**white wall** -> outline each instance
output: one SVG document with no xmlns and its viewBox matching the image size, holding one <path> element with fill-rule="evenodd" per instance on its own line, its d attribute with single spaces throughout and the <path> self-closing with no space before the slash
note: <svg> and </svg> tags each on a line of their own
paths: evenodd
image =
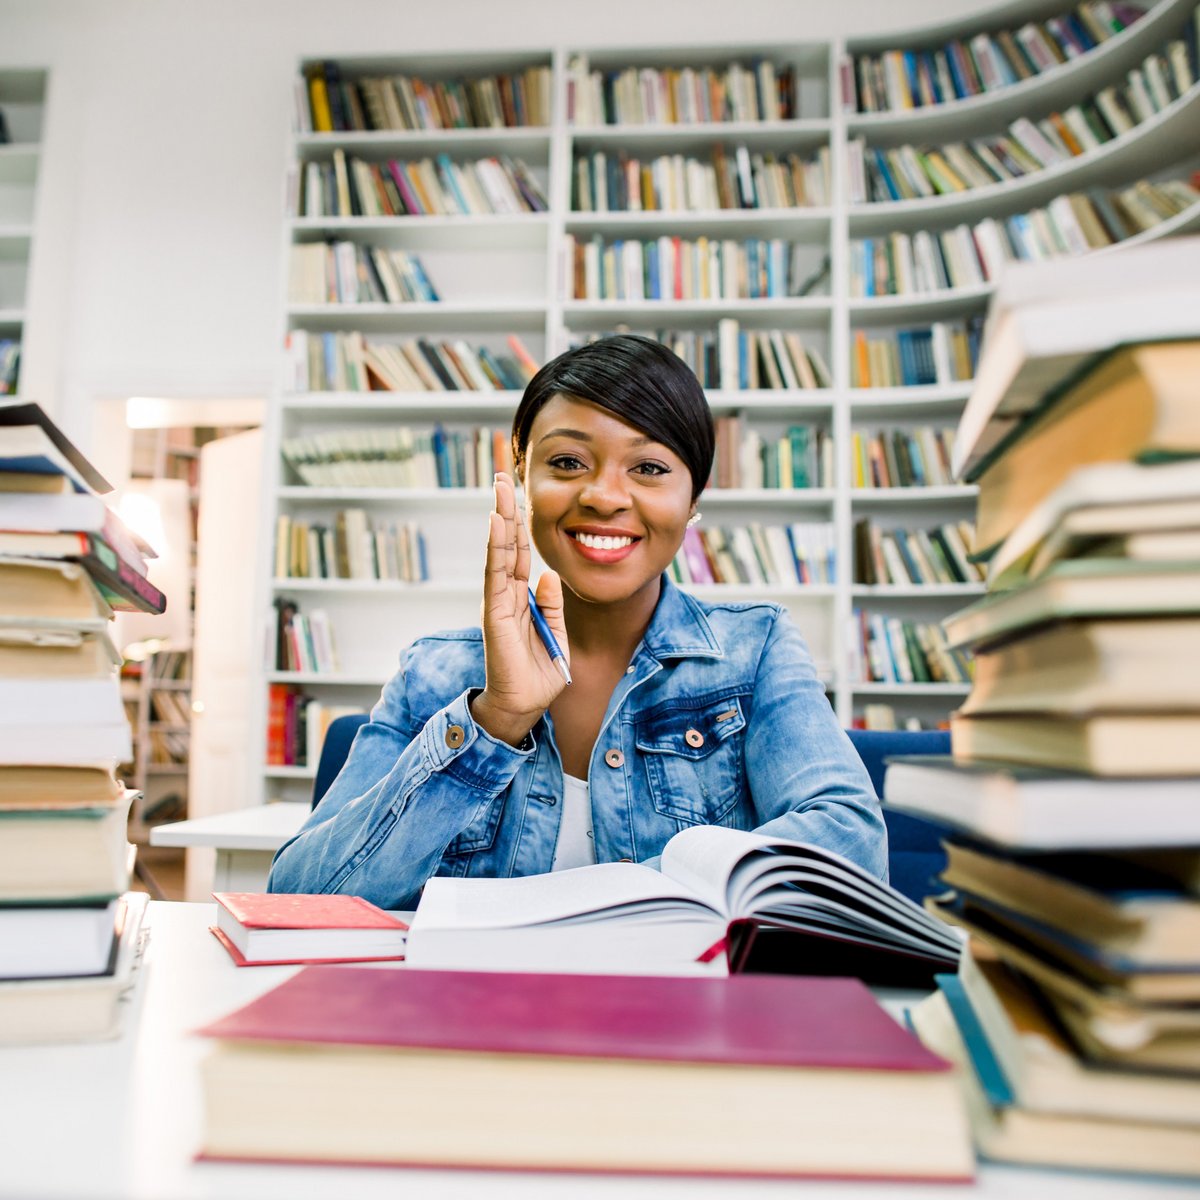
<svg viewBox="0 0 1200 1200">
<path fill-rule="evenodd" d="M 133 393 L 180 395 L 266 395 L 279 335 L 282 192 L 293 66 L 300 56 L 533 45 L 798 40 L 874 33 L 997 8 L 996 0 L 754 0 L 602 0 L 189 0 L 0 0 L 0 65 L 47 66 L 53 71 L 21 390 L 42 401 L 85 448 L 91 443 L 91 418 L 99 401 Z"/>
</svg>

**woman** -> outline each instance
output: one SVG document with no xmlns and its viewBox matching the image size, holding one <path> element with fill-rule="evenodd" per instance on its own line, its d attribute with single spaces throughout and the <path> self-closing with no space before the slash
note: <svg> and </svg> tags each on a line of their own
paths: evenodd
<svg viewBox="0 0 1200 1200">
<path fill-rule="evenodd" d="M 519 510 L 511 478 L 497 474 L 486 557 L 481 628 L 444 633 L 415 641 L 356 738 L 346 765 L 299 833 L 278 851 L 269 880 L 272 892 L 353 892 L 387 908 L 414 908 L 426 879 L 436 875 L 514 876 L 610 860 L 656 861 L 665 841 L 690 823 L 719 824 L 821 844 L 886 879 L 886 834 L 868 775 L 833 715 L 800 635 L 779 606 L 765 602 L 703 603 L 677 590 L 666 575 L 710 473 L 715 446 L 711 414 L 695 375 L 675 354 L 651 339 L 625 334 L 565 353 L 541 369 L 525 390 L 512 425 L 516 473 L 524 487 L 526 513 Z M 573 682 L 568 686 L 533 627 L 528 600 L 531 537 L 547 567 L 537 583 L 537 603 L 567 658 Z"/>
</svg>

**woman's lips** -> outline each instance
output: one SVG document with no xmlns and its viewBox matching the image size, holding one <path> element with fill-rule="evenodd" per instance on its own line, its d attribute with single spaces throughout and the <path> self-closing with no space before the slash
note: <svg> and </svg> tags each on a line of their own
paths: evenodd
<svg viewBox="0 0 1200 1200">
<path fill-rule="evenodd" d="M 629 556 L 641 540 L 630 535 L 608 534 L 594 534 L 587 532 L 575 532 L 568 535 L 576 551 L 581 557 L 590 562 L 609 564 L 621 561 Z"/>
</svg>

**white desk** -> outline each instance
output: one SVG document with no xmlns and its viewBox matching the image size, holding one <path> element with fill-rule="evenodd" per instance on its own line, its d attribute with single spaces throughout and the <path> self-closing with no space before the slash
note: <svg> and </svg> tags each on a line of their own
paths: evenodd
<svg viewBox="0 0 1200 1200">
<path fill-rule="evenodd" d="M 73 1046 L 0 1048 L 0 1196 L 36 1200 L 328 1200 L 333 1197 L 439 1200 L 731 1200 L 971 1200 L 1174 1200 L 1197 1193 L 1194 1185 L 984 1166 L 977 1186 L 684 1179 L 197 1163 L 192 1160 L 201 1140 L 202 1117 L 198 1062 L 208 1047 L 189 1032 L 282 981 L 298 968 L 236 968 L 206 928 L 215 918 L 215 905 L 156 902 L 149 905 L 150 944 L 118 1041 Z M 396 1121 L 420 1097 L 395 1096 Z"/>
<path fill-rule="evenodd" d="M 307 803 L 279 802 L 154 827 L 150 832 L 150 845 L 155 846 L 216 848 L 214 891 L 265 891 L 272 858 L 276 850 L 296 832 L 311 810 Z"/>
</svg>

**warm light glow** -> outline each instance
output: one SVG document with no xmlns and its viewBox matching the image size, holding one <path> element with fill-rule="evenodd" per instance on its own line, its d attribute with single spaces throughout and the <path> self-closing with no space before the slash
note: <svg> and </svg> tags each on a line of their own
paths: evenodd
<svg viewBox="0 0 1200 1200">
<path fill-rule="evenodd" d="M 172 401 L 160 398 L 144 397 L 131 397 L 126 402 L 126 424 L 128 428 L 135 429 L 158 428 L 171 424 Z"/>
<path fill-rule="evenodd" d="M 142 492 L 128 491 L 122 497 L 117 508 L 118 514 L 128 527 L 141 537 L 157 552 L 159 563 L 166 564 L 170 549 L 166 536 L 162 513 L 158 503 L 152 496 Z"/>
</svg>

